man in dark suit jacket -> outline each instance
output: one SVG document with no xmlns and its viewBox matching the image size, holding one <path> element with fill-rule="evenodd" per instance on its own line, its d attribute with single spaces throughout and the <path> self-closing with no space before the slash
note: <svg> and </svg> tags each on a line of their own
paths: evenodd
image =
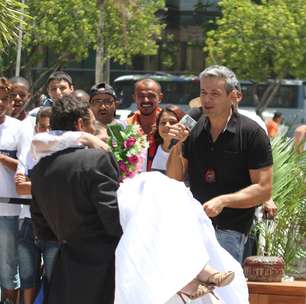
<svg viewBox="0 0 306 304">
<path fill-rule="evenodd" d="M 42 159 L 34 168 L 31 175 L 33 202 L 31 210 L 36 238 L 47 240 L 56 240 L 61 244 L 58 256 L 55 263 L 51 280 L 45 302 L 51 304 L 85 304 L 112 304 L 114 300 L 114 282 L 115 250 L 122 233 L 119 218 L 116 191 L 119 186 L 119 172 L 115 159 L 110 152 L 94 149 L 70 148 L 55 153 Z M 84 131 L 92 129 L 94 119 L 88 103 L 79 100 L 71 96 L 65 96 L 54 105 L 50 123 L 53 130 L 77 130 Z"/>
</svg>

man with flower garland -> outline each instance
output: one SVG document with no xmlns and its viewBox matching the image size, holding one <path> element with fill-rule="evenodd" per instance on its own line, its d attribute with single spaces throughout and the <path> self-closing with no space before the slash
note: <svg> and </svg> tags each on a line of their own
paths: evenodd
<svg viewBox="0 0 306 304">
<path fill-rule="evenodd" d="M 156 127 L 156 123 L 157 117 L 161 110 L 159 106 L 160 102 L 162 101 L 163 95 L 160 84 L 152 79 L 144 79 L 136 82 L 134 89 L 134 98 L 137 107 L 137 111 L 127 120 L 128 124 L 138 124 L 146 135 L 149 142 L 149 147 L 147 157 L 146 167 L 145 170 L 150 171 L 153 159 L 156 151 L 156 147 L 153 134 Z"/>
<path fill-rule="evenodd" d="M 33 200 L 31 211 L 35 234 L 39 239 L 48 240 L 57 240 L 60 244 L 59 253 L 54 265 L 53 272 L 47 295 L 47 303 L 52 304 L 82 303 L 100 304 L 113 304 L 114 299 L 115 269 L 115 250 L 122 233 L 120 224 L 116 192 L 119 186 L 119 172 L 115 159 L 111 153 L 100 149 L 84 149 L 80 146 L 74 146 L 57 152 L 41 159 L 34 168 L 31 175 Z M 50 123 L 52 130 L 75 131 L 81 131 L 92 130 L 94 118 L 88 103 L 77 99 L 72 96 L 64 96 L 53 105 Z"/>
</svg>

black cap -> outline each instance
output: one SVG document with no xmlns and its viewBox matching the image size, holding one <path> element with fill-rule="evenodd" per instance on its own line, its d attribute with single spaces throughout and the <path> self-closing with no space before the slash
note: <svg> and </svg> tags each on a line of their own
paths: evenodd
<svg viewBox="0 0 306 304">
<path fill-rule="evenodd" d="M 99 83 L 93 86 L 92 87 L 90 90 L 90 100 L 91 98 L 98 94 L 108 94 L 112 96 L 116 101 L 117 99 L 117 97 L 115 92 L 113 88 L 109 85 L 103 82 L 101 83 Z"/>
</svg>

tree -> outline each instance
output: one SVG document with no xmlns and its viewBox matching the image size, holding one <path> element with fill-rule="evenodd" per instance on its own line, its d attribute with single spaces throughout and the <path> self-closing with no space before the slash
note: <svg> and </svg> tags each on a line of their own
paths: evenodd
<svg viewBox="0 0 306 304">
<path fill-rule="evenodd" d="M 267 107 L 273 96 L 276 92 L 280 84 L 280 79 L 288 76 L 301 78 L 306 76 L 305 63 L 306 65 L 306 51 L 305 47 L 306 31 L 306 2 L 302 0 L 290 1 L 292 0 L 264 0 L 255 2 L 248 0 L 221 0 L 220 5 L 223 15 L 217 22 L 217 29 L 208 33 L 207 45 L 205 49 L 209 54 L 208 62 L 213 63 L 223 64 L 232 68 L 238 75 L 240 79 L 247 79 L 254 80 L 254 98 L 258 100 L 257 112 L 261 114 L 265 107 Z M 268 79 L 275 79 L 268 87 L 266 91 L 260 99 L 257 93 L 256 86 L 258 82 L 267 80 Z"/>
<path fill-rule="evenodd" d="M 157 53 L 158 47 L 157 40 L 161 39 L 162 30 L 166 27 L 164 26 L 156 15 L 157 12 L 165 8 L 165 0 L 156 0 L 152 1 L 144 0 L 118 0 L 114 1 L 110 0 L 105 0 L 105 33 L 106 57 L 114 59 L 121 64 L 130 63 L 133 56 L 138 54 L 147 55 L 153 55 Z"/>
<path fill-rule="evenodd" d="M 0 3 L 0 53 L 4 51 L 6 46 L 17 42 L 18 34 L 19 29 L 20 25 L 25 25 L 25 21 L 23 19 L 24 16 L 26 16 L 22 11 L 26 6 L 21 3 L 17 0 L 2 0 Z"/>
<path fill-rule="evenodd" d="M 25 47 L 23 57 L 25 58 L 23 66 L 24 70 L 29 70 L 41 62 L 42 58 L 45 58 L 46 50 L 51 51 L 55 58 L 54 64 L 50 69 L 55 69 L 62 66 L 72 61 L 80 61 L 87 58 L 90 50 L 97 48 L 97 36 L 99 32 L 98 23 L 99 10 L 98 3 L 103 4 L 104 28 L 102 29 L 104 45 L 103 62 L 107 59 L 112 59 L 120 63 L 129 63 L 133 55 L 138 54 L 155 54 L 157 50 L 156 40 L 160 37 L 163 26 L 155 15 L 155 12 L 165 7 L 165 0 L 146 1 L 146 0 L 128 1 L 132 4 L 127 4 L 127 1 L 120 0 L 125 6 L 125 18 L 123 18 L 122 7 L 119 5 L 120 1 L 104 0 L 93 1 L 77 0 L 27 0 L 29 11 L 32 17 L 32 21 L 25 30 L 24 45 Z"/>
</svg>

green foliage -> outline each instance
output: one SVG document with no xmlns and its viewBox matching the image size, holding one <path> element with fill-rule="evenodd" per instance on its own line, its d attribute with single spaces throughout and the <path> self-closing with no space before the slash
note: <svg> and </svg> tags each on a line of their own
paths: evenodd
<svg viewBox="0 0 306 304">
<path fill-rule="evenodd" d="M 126 63 L 130 63 L 132 56 L 139 54 L 148 55 L 152 55 L 156 54 L 158 47 L 156 40 L 161 39 L 161 33 L 164 27 L 155 15 L 157 11 L 165 7 L 165 0 L 158 0 L 152 1 L 142 0 L 132 1 L 130 5 L 125 5 L 125 14 L 122 16 L 122 7 L 114 5 L 112 0 L 106 0 L 105 3 L 105 37 L 104 35 L 107 56 L 114 59 L 121 64 Z"/>
<path fill-rule="evenodd" d="M 32 18 L 25 30 L 23 45 L 23 53 L 24 63 L 26 67 L 33 67 L 45 57 L 47 48 L 53 54 L 57 65 L 62 65 L 70 61 L 80 61 L 87 58 L 90 50 L 96 48 L 98 24 L 98 10 L 96 1 L 74 0 L 27 0 L 27 4 L 29 8 L 29 12 Z M 109 0 L 105 0 L 105 30 L 104 34 L 105 44 L 105 53 L 108 58 L 111 58 L 120 63 L 129 63 L 133 55 L 138 54 L 155 54 L 158 46 L 156 42 L 161 36 L 161 32 L 164 27 L 155 15 L 157 11 L 165 7 L 165 0 L 159 0 L 151 1 L 143 0 L 115 1 Z M 8 58 L 2 58 L 2 63 L 10 64 Z M 19 2 L 16 0 L 5 0 L 8 2 Z M 15 52 L 11 48 L 8 53 Z M 1 13 L 1 2 L 0 9 Z"/>
<path fill-rule="evenodd" d="M 97 15 L 95 1 L 71 0 L 42 0 L 38 1 L 34 0 L 27 0 L 30 12 L 33 18 L 33 22 L 27 27 L 24 44 L 27 48 L 28 54 L 32 59 L 36 55 L 40 56 L 45 54 L 36 53 L 37 48 L 45 46 L 53 50 L 59 63 L 74 60 L 78 61 L 88 56 L 89 48 L 93 46 L 95 41 L 95 23 L 97 19 Z"/>
<path fill-rule="evenodd" d="M 237 73 L 240 79 L 252 79 L 257 81 L 261 81 L 270 78 L 282 78 L 288 75 L 302 78 L 306 76 L 305 63 L 306 65 L 306 50 L 305 46 L 306 32 L 306 2 L 303 0 L 263 0 L 259 5 L 249 0 L 222 0 L 219 4 L 222 10 L 223 16 L 217 20 L 217 29 L 213 30 L 208 33 L 207 45 L 205 49 L 208 53 L 208 60 L 210 64 L 214 63 L 227 65 Z"/>
<path fill-rule="evenodd" d="M 20 26 L 24 26 L 26 24 L 23 19 L 28 16 L 23 13 L 26 8 L 26 6 L 21 3 L 17 0 L 2 0 L 0 3 L 0 54 L 4 51 L 6 46 L 16 43 L 18 37 L 18 33 Z"/>
<path fill-rule="evenodd" d="M 259 224 L 259 229 L 266 242 L 264 252 L 265 255 L 274 256 L 283 256 L 287 271 L 290 271 L 296 260 L 302 257 L 306 258 L 306 252 L 302 249 L 302 245 L 303 240 L 306 236 L 306 151 L 299 155 L 294 151 L 292 139 L 288 139 L 277 137 L 272 142 L 274 164 L 273 169 L 273 199 L 277 205 L 278 209 L 278 213 L 274 222 L 265 220 Z"/>
</svg>

